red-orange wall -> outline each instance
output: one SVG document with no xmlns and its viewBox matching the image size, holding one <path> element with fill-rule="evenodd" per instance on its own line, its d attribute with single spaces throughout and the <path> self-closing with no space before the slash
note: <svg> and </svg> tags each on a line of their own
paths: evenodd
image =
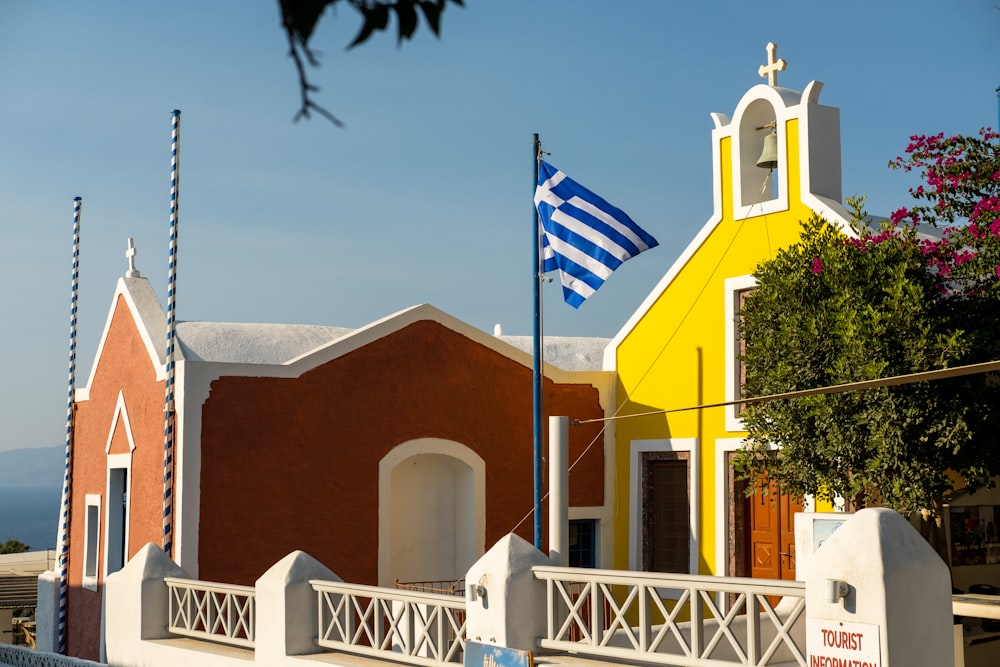
<svg viewBox="0 0 1000 667">
<path fill-rule="evenodd" d="M 439 438 L 460 442 L 475 451 L 486 463 L 486 548 L 513 529 L 533 505 L 533 448 L 531 370 L 434 322 L 421 321 L 293 379 L 223 377 L 213 382 L 202 416 L 199 578 L 249 585 L 275 562 L 296 548 L 306 551 L 349 582 L 377 584 L 378 540 L 378 462 L 396 445 L 418 438 Z M 597 389 L 589 385 L 558 385 L 545 382 L 545 412 L 575 418 L 602 417 Z M 570 505 L 602 506 L 604 483 L 603 441 L 598 441 L 570 475 Z M 570 462 L 601 432 L 599 423 L 570 428 Z M 532 542 L 532 522 L 530 517 L 517 532 Z"/>
<path fill-rule="evenodd" d="M 531 370 L 436 323 L 421 321 L 293 379 L 222 377 L 214 382 L 202 413 L 199 578 L 248 585 L 278 560 L 297 548 L 311 554 L 350 582 L 377 583 L 378 463 L 396 444 L 427 436 L 457 441 L 475 450 L 486 462 L 486 547 L 513 529 L 533 505 Z M 155 378 L 155 370 L 124 301 L 119 298 L 87 400 L 78 404 L 75 417 L 69 594 L 68 653 L 93 660 L 99 658 L 101 593 L 82 589 L 86 494 L 102 495 L 101 563 L 106 513 L 107 444 L 119 391 L 123 392 L 136 447 L 132 455 L 129 557 L 148 542 L 161 544 L 164 384 Z M 570 504 L 577 506 L 603 505 L 604 480 L 603 440 L 598 440 L 570 475 Z M 546 381 L 546 413 L 582 418 L 602 416 L 597 389 L 589 385 L 559 385 Z M 601 432 L 599 424 L 570 428 L 570 462 Z M 120 422 L 111 441 L 111 454 L 128 452 L 127 436 Z M 517 532 L 527 540 L 533 540 L 530 517 Z"/>
<path fill-rule="evenodd" d="M 70 543 L 67 643 L 68 654 L 95 660 L 99 657 L 101 593 L 82 589 L 85 536 L 85 495 L 100 494 L 102 498 L 101 517 L 100 563 L 104 558 L 104 524 L 107 513 L 107 455 L 105 451 L 115 414 L 119 391 L 123 393 L 136 448 L 132 454 L 132 473 L 129 533 L 129 558 L 148 542 L 160 543 L 162 528 L 162 487 L 164 383 L 156 381 L 154 368 L 128 309 L 120 296 L 118 301 L 96 374 L 89 389 L 89 400 L 77 403 L 74 421 Z M 111 441 L 110 454 L 128 453 L 130 447 L 121 420 Z M 103 568 L 98 582 L 103 585 Z"/>
</svg>

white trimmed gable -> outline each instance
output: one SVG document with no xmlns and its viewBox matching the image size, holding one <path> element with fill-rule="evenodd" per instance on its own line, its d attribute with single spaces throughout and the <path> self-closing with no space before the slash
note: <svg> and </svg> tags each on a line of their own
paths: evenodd
<svg viewBox="0 0 1000 667">
<path fill-rule="evenodd" d="M 821 82 L 811 81 L 802 92 L 760 84 L 749 89 L 737 105 L 732 118 L 723 113 L 712 113 L 713 195 L 713 214 L 604 350 L 603 369 L 611 372 L 617 368 L 617 349 L 723 220 L 723 182 L 732 188 L 733 215 L 735 220 L 789 210 L 787 164 L 782 159 L 773 173 L 778 196 L 761 200 L 759 193 L 767 187 L 769 172 L 756 166 L 766 133 L 762 128 L 772 122 L 777 135 L 778 155 L 784 155 L 788 144 L 787 121 L 798 119 L 799 175 L 801 202 L 849 236 L 856 236 L 849 224 L 849 215 L 841 202 L 841 166 L 839 109 L 822 105 L 818 102 L 823 86 Z M 724 181 L 719 146 L 724 138 L 730 138 L 732 177 Z"/>
<path fill-rule="evenodd" d="M 89 390 L 93 383 L 96 371 L 104 349 L 120 295 L 135 322 L 149 358 L 155 370 L 157 380 L 163 380 L 165 375 L 166 317 L 157 297 L 147 279 L 140 277 L 125 277 L 119 278 L 86 386 L 78 389 L 76 395 L 76 401 L 89 400 Z"/>
</svg>

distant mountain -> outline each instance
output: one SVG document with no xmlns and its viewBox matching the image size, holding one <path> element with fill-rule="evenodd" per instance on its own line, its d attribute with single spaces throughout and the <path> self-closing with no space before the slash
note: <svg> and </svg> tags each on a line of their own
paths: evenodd
<svg viewBox="0 0 1000 667">
<path fill-rule="evenodd" d="M 61 489 L 65 460 L 65 446 L 55 446 L 54 447 L 30 448 L 0 451 L 0 489 L 25 488 L 44 488 Z"/>
</svg>

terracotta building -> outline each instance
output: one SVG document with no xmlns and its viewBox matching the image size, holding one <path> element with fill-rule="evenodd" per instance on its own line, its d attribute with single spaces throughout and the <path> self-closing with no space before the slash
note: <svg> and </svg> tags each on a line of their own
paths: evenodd
<svg viewBox="0 0 1000 667">
<path fill-rule="evenodd" d="M 249 585 L 276 561 L 297 548 L 310 554 L 349 582 L 390 585 L 397 581 L 454 581 L 500 537 L 512 531 L 531 541 L 533 495 L 532 362 L 524 340 L 490 336 L 428 305 L 418 305 L 356 330 L 324 326 L 182 322 L 177 325 L 172 483 L 172 557 L 188 572 L 204 580 Z M 149 282 L 133 270 L 119 280 L 87 385 L 77 390 L 73 438 L 67 650 L 69 654 L 96 659 L 100 654 L 102 582 L 147 543 L 163 544 L 166 316 Z M 570 461 L 587 451 L 570 475 L 570 516 L 590 542 L 591 563 L 610 562 L 612 506 L 604 430 L 596 423 L 570 429 Z M 582 419 L 602 417 L 610 400 L 611 374 L 599 370 L 604 339 L 548 340 L 549 358 L 565 367 L 546 366 L 546 413 Z"/>
</svg>

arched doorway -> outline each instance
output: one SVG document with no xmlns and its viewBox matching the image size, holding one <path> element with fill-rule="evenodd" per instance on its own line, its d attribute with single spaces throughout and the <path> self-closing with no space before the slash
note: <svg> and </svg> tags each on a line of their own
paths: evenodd
<svg viewBox="0 0 1000 667">
<path fill-rule="evenodd" d="M 463 578 L 468 568 L 484 553 L 485 531 L 485 463 L 476 453 L 459 443 L 437 439 L 419 439 L 398 445 L 380 462 L 379 489 L 379 585 L 390 586 L 397 582 L 436 582 L 453 581 Z"/>
</svg>

